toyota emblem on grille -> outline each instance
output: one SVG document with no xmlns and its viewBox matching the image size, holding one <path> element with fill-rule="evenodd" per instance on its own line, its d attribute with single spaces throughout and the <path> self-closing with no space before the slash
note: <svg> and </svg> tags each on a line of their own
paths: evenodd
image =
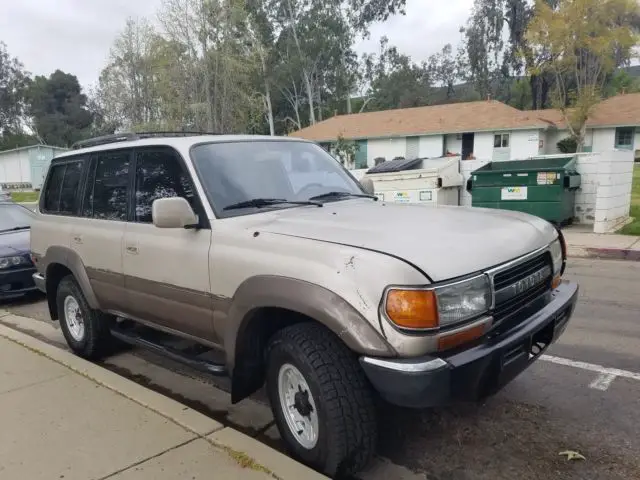
<svg viewBox="0 0 640 480">
<path fill-rule="evenodd" d="M 541 283 L 549 276 L 550 272 L 550 268 L 546 265 L 545 267 L 516 282 L 508 287 L 510 290 L 510 297 L 516 296 L 521 294 L 535 287 Z"/>
</svg>

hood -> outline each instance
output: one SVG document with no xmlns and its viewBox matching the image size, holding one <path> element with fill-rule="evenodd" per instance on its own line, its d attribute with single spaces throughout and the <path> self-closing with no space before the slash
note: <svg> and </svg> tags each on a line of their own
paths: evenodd
<svg viewBox="0 0 640 480">
<path fill-rule="evenodd" d="M 12 256 L 30 252 L 30 229 L 12 232 L 0 233 L 0 257 Z"/>
<path fill-rule="evenodd" d="M 524 213 L 490 209 L 375 202 L 368 199 L 355 199 L 324 204 L 324 208 L 306 207 L 281 210 L 265 215 L 271 218 L 256 227 L 265 232 L 336 243 L 383 252 L 403 259 L 417 266 L 435 282 L 462 276 L 498 265 L 543 247 L 552 241 L 557 235 L 554 227 L 544 220 Z"/>
</svg>

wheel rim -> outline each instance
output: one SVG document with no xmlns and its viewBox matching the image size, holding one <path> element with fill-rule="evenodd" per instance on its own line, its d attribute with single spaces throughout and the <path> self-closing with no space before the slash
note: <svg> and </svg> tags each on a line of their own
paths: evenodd
<svg viewBox="0 0 640 480">
<path fill-rule="evenodd" d="M 65 322 L 68 328 L 68 331 L 75 341 L 82 341 L 85 333 L 85 326 L 79 303 L 73 296 L 67 296 L 64 301 Z"/>
<path fill-rule="evenodd" d="M 318 440 L 319 426 L 318 415 L 315 401 L 308 385 L 300 371 L 294 366 L 290 364 L 285 364 L 280 367 L 278 378 L 278 393 L 282 411 L 290 432 L 299 444 L 309 450 L 314 448 Z"/>
</svg>

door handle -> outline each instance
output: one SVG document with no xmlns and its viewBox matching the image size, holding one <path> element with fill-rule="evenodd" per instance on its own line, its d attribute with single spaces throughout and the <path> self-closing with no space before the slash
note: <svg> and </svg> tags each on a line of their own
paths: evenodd
<svg viewBox="0 0 640 480">
<path fill-rule="evenodd" d="M 73 238 L 74 243 L 79 244 L 83 243 L 82 242 L 82 237 L 79 235 L 74 235 Z"/>
<path fill-rule="evenodd" d="M 138 248 L 135 246 L 127 246 L 126 249 L 127 252 L 133 254 L 137 254 L 138 252 Z"/>
</svg>

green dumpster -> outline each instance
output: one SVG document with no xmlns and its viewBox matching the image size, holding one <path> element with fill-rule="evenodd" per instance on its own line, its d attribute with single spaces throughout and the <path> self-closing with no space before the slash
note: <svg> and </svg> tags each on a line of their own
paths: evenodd
<svg viewBox="0 0 640 480">
<path fill-rule="evenodd" d="M 518 211 L 532 214 L 559 225 L 570 224 L 574 216 L 575 192 L 580 186 L 581 179 L 575 168 L 575 157 L 571 156 L 524 160 L 492 162 L 472 172 L 470 180 L 467 186 L 472 196 L 472 206 Z"/>
</svg>

